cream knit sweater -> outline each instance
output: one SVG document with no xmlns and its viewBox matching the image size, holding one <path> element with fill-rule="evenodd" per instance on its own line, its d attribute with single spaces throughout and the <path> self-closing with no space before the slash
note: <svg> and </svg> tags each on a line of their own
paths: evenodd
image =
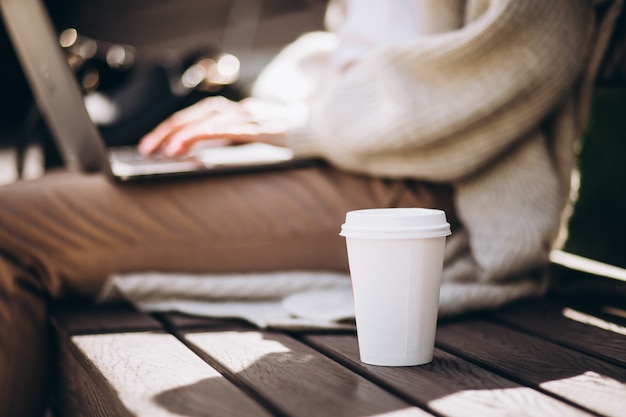
<svg viewBox="0 0 626 417">
<path fill-rule="evenodd" d="M 586 122 L 593 79 L 623 0 L 415 0 L 416 21 L 404 21 L 421 32 L 413 38 L 401 29 L 393 43 L 383 42 L 367 53 L 342 55 L 358 59 L 344 71 L 334 59 L 340 45 L 338 35 L 328 32 L 307 34 L 285 49 L 259 77 L 252 95 L 282 101 L 293 115 L 294 129 L 287 142 L 297 154 L 321 156 L 342 169 L 372 176 L 421 179 L 454 185 L 456 209 L 465 227 L 448 238 L 439 306 L 440 316 L 494 307 L 521 297 L 542 294 L 547 287 L 545 268 L 570 204 L 570 180 L 574 165 L 577 145 Z M 285 271 L 274 273 L 227 276 L 176 274 L 143 273 L 112 277 L 100 297 L 107 300 L 120 294 L 145 311 L 180 311 L 192 314 L 245 318 L 263 327 L 344 327 L 336 320 L 353 317 L 351 288 L 345 276 L 319 271 Z M 373 2 L 393 1 L 405 7 L 413 0 L 369 0 Z M 342 19 L 341 13 L 329 15 L 336 26 Z M 387 34 L 379 28 L 372 33 Z"/>
<path fill-rule="evenodd" d="M 448 238 L 442 294 L 451 293 L 468 300 L 448 303 L 443 314 L 499 304 L 524 295 L 539 294 L 545 290 L 544 267 L 558 239 L 569 201 L 571 172 L 574 168 L 576 147 L 585 126 L 593 77 L 621 1 L 561 0 L 424 0 L 416 2 L 422 36 L 371 50 L 345 71 L 327 71 L 329 59 L 340 42 L 332 31 L 305 35 L 286 48 L 258 79 L 253 95 L 285 101 L 295 110 L 304 102 L 308 111 L 288 138 L 288 144 L 297 154 L 321 156 L 343 170 L 381 177 L 418 179 L 454 184 L 456 209 L 465 229 Z M 595 3 L 607 3 L 613 8 L 599 20 Z M 341 13 L 332 15 L 334 25 L 341 20 Z"/>
</svg>

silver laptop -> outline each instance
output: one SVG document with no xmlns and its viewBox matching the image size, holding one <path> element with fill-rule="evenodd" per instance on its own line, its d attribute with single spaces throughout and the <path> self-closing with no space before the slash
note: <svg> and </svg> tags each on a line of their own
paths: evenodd
<svg viewBox="0 0 626 417">
<path fill-rule="evenodd" d="M 289 149 L 258 143 L 233 146 L 207 147 L 183 158 L 173 159 L 162 157 L 146 157 L 135 151 L 128 152 L 127 146 L 123 153 L 114 148 L 107 148 L 97 128 L 90 118 L 76 79 L 67 62 L 59 44 L 47 10 L 40 0 L 0 0 L 0 9 L 11 41 L 30 86 L 37 105 L 63 157 L 67 168 L 84 171 L 102 171 L 118 181 L 126 181 L 150 178 L 218 173 L 277 168 L 303 164 L 312 160 L 295 158 Z"/>
</svg>

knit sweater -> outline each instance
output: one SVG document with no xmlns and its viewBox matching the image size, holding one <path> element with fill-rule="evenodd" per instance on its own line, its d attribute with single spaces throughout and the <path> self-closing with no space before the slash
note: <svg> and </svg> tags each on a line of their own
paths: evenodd
<svg viewBox="0 0 626 417">
<path fill-rule="evenodd" d="M 288 136 L 288 145 L 296 154 L 320 156 L 342 170 L 379 177 L 410 178 L 453 185 L 455 207 L 464 229 L 448 238 L 442 285 L 464 286 L 478 295 L 469 304 L 459 303 L 459 309 L 491 306 L 525 295 L 542 293 L 545 289 L 545 270 L 551 250 L 562 241 L 559 237 L 570 202 L 570 182 L 577 146 L 586 121 L 594 72 L 604 48 L 612 22 L 598 19 L 591 0 L 520 1 L 516 0 L 425 0 L 416 2 L 421 35 L 371 49 L 345 70 L 329 70 L 329 61 L 341 42 L 335 30 L 341 27 L 342 14 L 334 15 L 330 31 L 304 35 L 280 54 L 260 76 L 252 94 L 289 103 L 292 109 L 307 108 Z M 480 296 L 497 291 L 497 297 Z"/>
</svg>

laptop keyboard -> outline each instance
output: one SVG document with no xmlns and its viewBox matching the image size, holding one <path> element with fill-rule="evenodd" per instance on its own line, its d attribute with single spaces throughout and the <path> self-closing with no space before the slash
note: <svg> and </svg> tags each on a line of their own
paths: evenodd
<svg viewBox="0 0 626 417">
<path fill-rule="evenodd" d="M 109 148 L 110 159 L 135 165 L 140 164 L 147 164 L 173 162 L 184 162 L 195 161 L 198 159 L 193 156 L 183 155 L 175 157 L 168 157 L 164 155 L 156 154 L 147 155 L 140 153 L 136 146 L 122 146 Z"/>
</svg>

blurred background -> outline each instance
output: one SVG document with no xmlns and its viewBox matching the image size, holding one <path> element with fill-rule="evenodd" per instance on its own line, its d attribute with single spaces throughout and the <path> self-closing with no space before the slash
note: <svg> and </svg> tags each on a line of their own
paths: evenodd
<svg viewBox="0 0 626 417">
<path fill-rule="evenodd" d="M 99 68 L 97 62 L 88 69 L 101 71 L 95 78 L 93 71 L 76 72 L 85 90 L 110 92 L 120 85 L 136 84 L 157 85 L 162 74 L 180 74 L 200 58 L 225 53 L 232 54 L 240 61 L 236 81 L 211 89 L 196 89 L 183 100 L 169 105 L 182 106 L 203 96 L 212 94 L 243 95 L 258 72 L 286 44 L 302 33 L 321 28 L 326 0 L 45 0 L 58 33 L 72 27 L 80 37 L 124 47 L 131 54 L 130 61 L 113 68 Z M 580 156 L 580 197 L 570 224 L 570 238 L 565 246 L 567 251 L 626 268 L 626 195 L 623 191 L 626 187 L 626 16 L 622 13 L 598 77 L 592 113 Z M 25 167 L 24 178 L 40 175 L 43 163 L 41 149 L 28 147 L 25 158 L 15 158 L 25 131 L 32 127 L 32 97 L 9 43 L 4 27 L 0 27 L 0 183 L 18 180 L 15 162 L 23 159 L 34 162 Z M 169 112 L 170 107 L 159 110 Z M 53 156 L 47 156 L 54 163 Z"/>
<path fill-rule="evenodd" d="M 282 47 L 302 33 L 321 28 L 327 0 L 44 0 L 59 36 L 71 28 L 79 37 L 75 44 L 65 48 L 67 55 L 92 53 L 93 42 L 98 42 L 98 55 L 83 57 L 82 63 L 74 68 L 85 92 L 103 92 L 110 95 L 119 94 L 116 90 L 127 89 L 124 103 L 134 99 L 133 105 L 138 108 L 152 103 L 150 114 L 153 118 L 163 117 L 175 107 L 185 106 L 202 97 L 219 93 L 233 97 L 245 93 L 258 72 Z M 24 130 L 34 129 L 32 98 L 28 87 L 12 49 L 4 27 L 0 21 L 0 146 L 5 148 L 13 146 L 18 137 L 25 135 Z M 236 78 L 226 81 L 224 88 L 197 88 L 180 95 L 186 100 L 176 101 L 164 92 L 166 78 L 174 79 L 203 57 L 215 58 L 220 54 L 229 54 L 239 60 Z M 112 47 L 118 48 L 117 64 L 108 62 L 101 52 Z M 139 115 L 130 108 L 129 118 L 138 119 Z M 132 52 L 124 57 L 119 55 L 119 48 L 124 52 Z M 53 165 L 59 161 L 46 161 Z M 130 132 L 133 137 L 139 132 Z"/>
</svg>

